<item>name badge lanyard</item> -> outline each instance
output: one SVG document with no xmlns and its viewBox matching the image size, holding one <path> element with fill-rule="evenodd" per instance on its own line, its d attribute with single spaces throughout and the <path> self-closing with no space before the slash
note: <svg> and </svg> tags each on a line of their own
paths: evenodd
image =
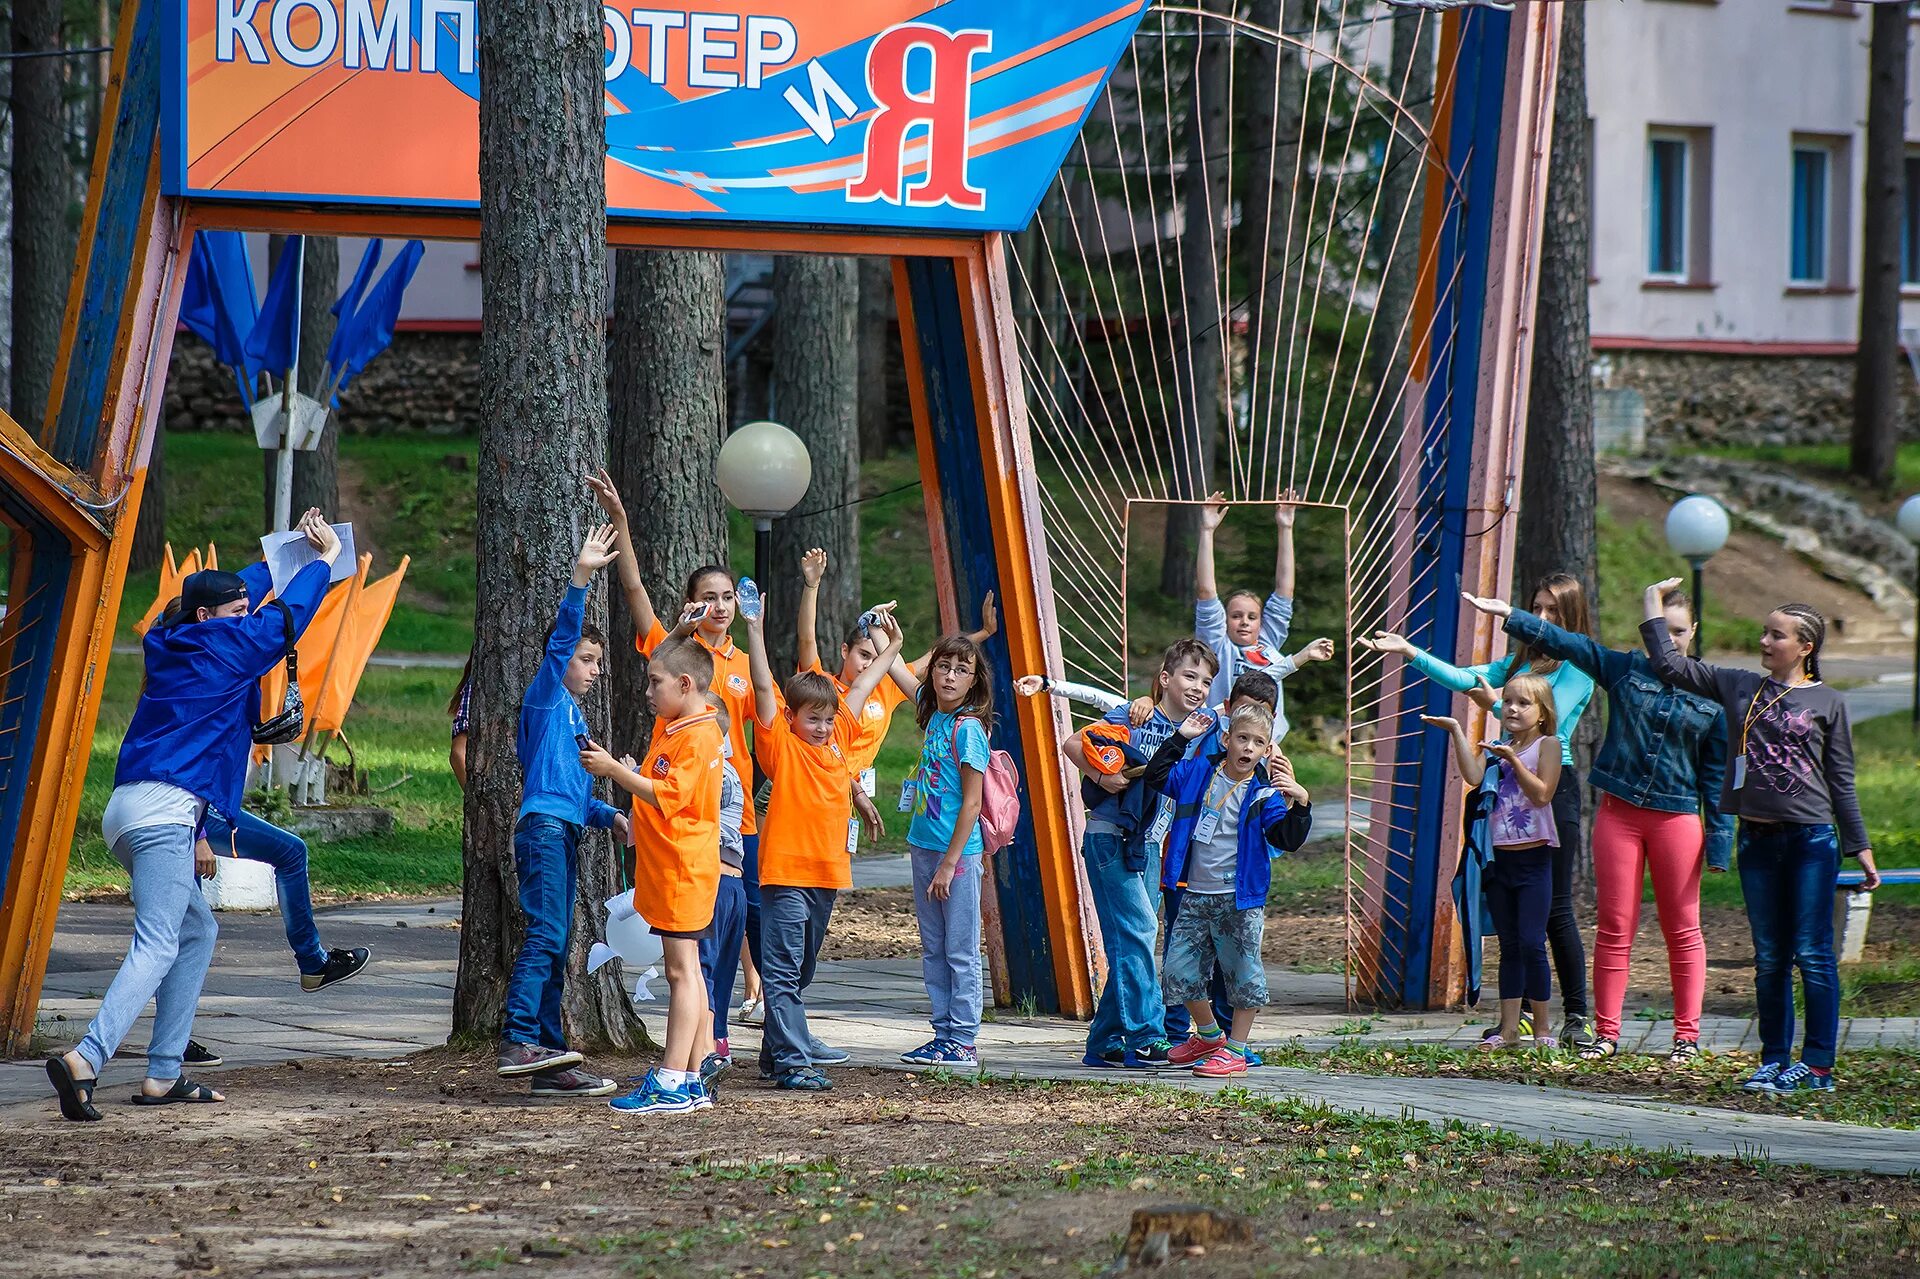
<svg viewBox="0 0 1920 1279">
<path fill-rule="evenodd" d="M 1209 802 L 1203 805 L 1203 813 L 1196 825 L 1193 840 L 1200 843 L 1210 842 L 1225 810 L 1235 796 L 1252 778 L 1229 784 L 1217 804 Z M 1209 795 L 1211 795 L 1214 784 L 1225 779 L 1223 774 L 1216 771 L 1213 781 L 1209 785 Z"/>
<path fill-rule="evenodd" d="M 1765 714 L 1791 694 L 1795 689 L 1808 681 L 1802 679 L 1783 686 L 1783 691 L 1761 707 L 1758 694 L 1750 704 L 1742 726 L 1739 751 L 1733 761 L 1733 775 L 1732 790 L 1743 789 L 1746 778 L 1748 737 L 1753 724 L 1764 718 Z"/>
</svg>

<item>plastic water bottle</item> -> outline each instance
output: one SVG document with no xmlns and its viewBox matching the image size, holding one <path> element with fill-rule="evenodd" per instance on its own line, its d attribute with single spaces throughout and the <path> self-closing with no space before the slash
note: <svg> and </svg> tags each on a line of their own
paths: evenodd
<svg viewBox="0 0 1920 1279">
<path fill-rule="evenodd" d="M 763 605 L 763 597 L 760 589 L 751 577 L 741 577 L 736 588 L 736 600 L 740 615 L 747 620 L 758 620 L 761 616 Z"/>
</svg>

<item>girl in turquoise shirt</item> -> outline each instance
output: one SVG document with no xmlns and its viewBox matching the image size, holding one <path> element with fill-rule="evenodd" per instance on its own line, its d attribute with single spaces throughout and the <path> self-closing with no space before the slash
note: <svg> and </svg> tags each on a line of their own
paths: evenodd
<svg viewBox="0 0 1920 1279">
<path fill-rule="evenodd" d="M 1571 664 L 1533 653 L 1523 644 L 1493 662 L 1458 668 L 1418 647 L 1397 633 L 1382 632 L 1358 642 L 1378 652 L 1398 654 L 1426 677 L 1475 701 L 1490 712 L 1495 709 L 1496 689 L 1517 673 L 1530 673 L 1544 677 L 1552 688 L 1563 758 L 1560 778 L 1552 803 L 1559 841 L 1553 860 L 1553 892 L 1548 935 L 1566 1017 L 1559 1040 L 1577 1050 L 1592 1045 L 1595 1035 L 1588 1009 L 1584 945 L 1572 901 L 1573 868 L 1581 848 L 1581 777 L 1574 772 L 1571 744 L 1595 686 L 1591 677 Z M 1590 611 L 1578 578 L 1557 572 L 1540 580 L 1532 595 L 1531 612 L 1570 632 L 1584 634 L 1590 631 Z"/>
</svg>

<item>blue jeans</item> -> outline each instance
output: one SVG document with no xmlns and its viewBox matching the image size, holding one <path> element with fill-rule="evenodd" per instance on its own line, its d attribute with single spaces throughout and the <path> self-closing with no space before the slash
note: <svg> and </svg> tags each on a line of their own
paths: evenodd
<svg viewBox="0 0 1920 1279">
<path fill-rule="evenodd" d="M 1145 871 L 1127 871 L 1123 861 L 1123 840 L 1117 835 L 1094 832 L 1084 836 L 1082 851 L 1106 954 L 1107 975 L 1087 1037 L 1087 1051 L 1101 1054 L 1117 1049 L 1144 1049 L 1162 1038 L 1164 1011 L 1154 954 L 1157 921 Z"/>
<path fill-rule="evenodd" d="M 741 877 L 721 874 L 712 925 L 699 941 L 700 963 L 707 987 L 713 1020 L 713 1036 L 724 1042 L 729 1036 L 728 1015 L 746 927 L 746 895 Z"/>
<path fill-rule="evenodd" d="M 1755 950 L 1755 982 L 1763 1062 L 1784 1065 L 1791 1059 L 1795 1027 L 1792 968 L 1799 968 L 1805 1001 L 1806 1026 L 1801 1059 L 1809 1066 L 1832 1068 L 1838 1040 L 1840 995 L 1832 923 L 1840 852 L 1833 825 L 1759 824 L 1742 821 L 1738 833 L 1739 872 Z"/>
<path fill-rule="evenodd" d="M 1226 982 L 1219 964 L 1214 963 L 1207 986 L 1207 994 L 1213 1008 L 1216 1024 L 1226 1027 L 1231 1025 L 1233 1009 L 1228 999 Z M 1168 951 L 1179 915 L 1179 909 L 1186 891 L 1176 888 L 1162 888 L 1164 928 L 1160 951 L 1162 972 L 1166 969 Z M 1191 1018 L 1183 1002 L 1170 1002 L 1165 1005 L 1164 1023 L 1166 1038 L 1175 1042 L 1185 1039 L 1191 1031 Z M 1155 870 L 1153 858 L 1148 867 Z"/>
<path fill-rule="evenodd" d="M 164 1081 L 178 1078 L 196 1007 L 215 946 L 218 926 L 202 894 L 194 870 L 194 832 L 189 826 L 145 826 L 124 832 L 112 852 L 130 874 L 134 914 L 132 943 L 77 1051 L 100 1074 L 150 999 L 156 1006 L 148 1050 L 148 1077 Z"/>
<path fill-rule="evenodd" d="M 928 888 L 946 855 L 946 849 L 935 851 L 910 844 L 915 908 L 922 949 L 923 980 L 930 998 L 930 1020 L 934 1036 L 970 1047 L 976 1045 L 983 1007 L 983 983 L 981 905 L 985 859 L 979 856 L 962 856 L 945 902 L 930 897 Z"/>
<path fill-rule="evenodd" d="M 758 873 L 759 834 L 743 835 L 743 854 L 742 883 L 745 894 L 745 926 L 746 942 L 754 967 L 757 971 L 762 965 L 762 942 L 761 897 Z M 753 802 L 749 791 L 748 803 Z"/>
<path fill-rule="evenodd" d="M 525 917 L 526 933 L 509 979 L 502 1033 L 503 1041 L 560 1049 L 565 1047 L 561 1008 L 568 944 L 573 919 L 577 877 L 577 848 L 582 828 L 557 817 L 534 813 L 521 818 L 514 832 L 514 852 L 520 904 Z"/>
<path fill-rule="evenodd" d="M 818 953 L 824 941 L 837 894 L 834 888 L 775 886 L 761 888 L 762 954 L 765 960 L 761 968 L 765 1012 L 761 1061 L 773 1074 L 783 1074 L 809 1066 L 811 1037 L 802 996 L 814 976 Z"/>
<path fill-rule="evenodd" d="M 314 920 L 308 870 L 308 848 L 298 836 L 280 829 L 243 810 L 232 824 L 209 808 L 204 825 L 206 838 L 217 855 L 232 855 L 270 865 L 275 873 L 278 899 L 288 942 L 302 974 L 316 975 L 324 971 L 327 957 Z"/>
</svg>

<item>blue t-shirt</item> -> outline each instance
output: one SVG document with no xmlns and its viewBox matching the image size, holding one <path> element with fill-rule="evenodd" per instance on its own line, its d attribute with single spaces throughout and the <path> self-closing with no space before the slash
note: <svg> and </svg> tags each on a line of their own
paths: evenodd
<svg viewBox="0 0 1920 1279">
<path fill-rule="evenodd" d="M 1150 718 L 1144 725 L 1130 726 L 1130 707 L 1122 704 L 1101 717 L 1103 722 L 1128 726 L 1130 744 L 1142 755 L 1150 758 L 1163 742 L 1177 730 L 1178 724 L 1155 707 Z M 1097 832 L 1111 833 L 1117 831 L 1125 815 L 1127 793 L 1107 794 L 1103 792 L 1101 798 L 1089 808 L 1087 815 L 1089 828 Z"/>
<path fill-rule="evenodd" d="M 949 712 L 937 712 L 930 718 L 925 734 L 908 840 L 917 847 L 945 854 L 953 841 L 956 819 L 962 804 L 961 764 L 985 774 L 991 751 L 988 735 L 979 720 L 970 716 L 957 719 Z M 984 852 L 977 821 L 963 851 L 967 857 Z"/>
</svg>

